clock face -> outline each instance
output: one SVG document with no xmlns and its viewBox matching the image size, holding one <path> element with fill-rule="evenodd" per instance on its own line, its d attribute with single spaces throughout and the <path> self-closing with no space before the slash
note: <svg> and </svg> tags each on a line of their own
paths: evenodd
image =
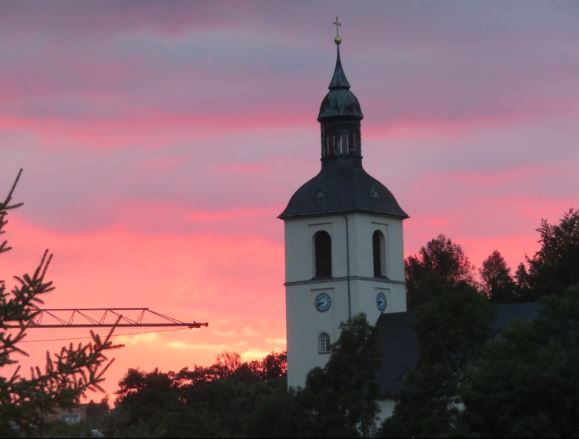
<svg viewBox="0 0 579 439">
<path fill-rule="evenodd" d="M 331 304 L 331 298 L 328 294 L 324 293 L 321 293 L 316 297 L 315 302 L 316 309 L 321 312 L 327 311 L 330 308 Z"/>
<path fill-rule="evenodd" d="M 377 307 L 381 312 L 385 311 L 385 310 L 387 306 L 387 301 L 386 297 L 384 293 L 381 292 L 377 294 L 376 299 L 376 303 Z"/>
</svg>

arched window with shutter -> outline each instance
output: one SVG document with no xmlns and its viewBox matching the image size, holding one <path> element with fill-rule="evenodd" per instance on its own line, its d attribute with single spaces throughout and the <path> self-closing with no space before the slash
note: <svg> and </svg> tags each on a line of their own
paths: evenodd
<svg viewBox="0 0 579 439">
<path fill-rule="evenodd" d="M 326 231 L 321 231 L 316 233 L 314 237 L 315 257 L 314 265 L 315 263 L 315 278 L 331 278 L 332 274 L 331 242 L 330 236 Z"/>
</svg>

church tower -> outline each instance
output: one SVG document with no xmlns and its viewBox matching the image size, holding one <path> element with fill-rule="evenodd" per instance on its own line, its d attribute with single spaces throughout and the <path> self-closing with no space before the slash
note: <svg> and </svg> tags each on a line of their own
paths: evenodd
<svg viewBox="0 0 579 439">
<path fill-rule="evenodd" d="M 340 58 L 340 35 L 335 40 L 337 47 L 337 59 L 329 90 L 322 102 L 317 120 L 321 126 L 321 172 L 297 190 L 279 217 L 284 220 L 286 309 L 288 366 L 288 386 L 303 387 L 308 372 L 316 366 L 323 367 L 329 358 L 330 345 L 338 339 L 341 323 L 361 313 L 365 313 L 369 322 L 374 325 L 381 313 L 406 312 L 406 294 L 404 278 L 402 221 L 408 217 L 389 190 L 363 170 L 360 126 L 363 115 L 357 98 L 351 91 Z"/>
</svg>

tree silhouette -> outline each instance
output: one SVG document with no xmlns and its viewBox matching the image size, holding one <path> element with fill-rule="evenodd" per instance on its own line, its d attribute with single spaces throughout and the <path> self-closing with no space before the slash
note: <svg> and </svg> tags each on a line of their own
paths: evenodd
<svg viewBox="0 0 579 439">
<path fill-rule="evenodd" d="M 577 422 L 579 403 L 579 317 L 579 283 L 558 295 L 541 298 L 542 306 L 538 319 L 525 323 L 518 322 L 511 325 L 485 346 L 478 361 L 468 368 L 465 384 L 459 393 L 465 409 L 460 415 L 456 425 L 460 430 L 450 436 L 459 437 L 578 437 L 579 426 Z"/>
<path fill-rule="evenodd" d="M 570 209 L 563 216 L 558 224 L 554 225 L 543 219 L 539 228 L 541 248 L 532 259 L 528 259 L 529 268 L 528 277 L 529 286 L 535 297 L 562 293 L 565 289 L 579 281 L 579 210 Z"/>
<path fill-rule="evenodd" d="M 18 355 L 28 355 L 18 345 L 25 337 L 30 326 L 39 312 L 39 305 L 43 303 L 42 297 L 54 289 L 52 282 L 45 279 L 47 271 L 53 257 L 46 249 L 34 273 L 14 276 L 15 284 L 10 291 L 4 280 L 0 280 L 0 369 L 11 365 L 10 376 L 0 376 L 0 435 L 11 435 L 17 433 L 23 436 L 36 436 L 42 434 L 46 415 L 54 411 L 57 407 L 68 408 L 78 402 L 80 397 L 88 390 L 103 390 L 99 385 L 104 379 L 104 374 L 112 362 L 107 359 L 105 352 L 116 347 L 111 342 L 112 329 L 104 339 L 91 331 L 91 343 L 65 346 L 54 356 L 47 352 L 45 365 L 43 370 L 39 367 L 31 368 L 30 377 L 21 376 Z M 0 235 L 5 233 L 8 211 L 21 207 L 22 203 L 13 203 L 12 198 L 22 172 L 21 169 L 6 197 L 0 204 Z M 5 239 L 0 245 L 0 255 L 11 250 Z"/>
<path fill-rule="evenodd" d="M 440 235 L 421 248 L 418 255 L 408 257 L 405 263 L 406 283 L 408 298 L 408 305 L 410 309 L 415 309 L 445 289 L 451 289 L 473 284 L 473 267 L 460 245 L 443 235 Z"/>
<path fill-rule="evenodd" d="M 515 302 L 517 298 L 516 295 L 516 285 L 510 274 L 510 270 L 507 265 L 503 257 L 499 251 L 495 249 L 488 258 L 483 261 L 481 270 L 479 270 L 482 284 L 482 292 L 494 303 L 498 303 L 502 304 Z"/>
<path fill-rule="evenodd" d="M 308 373 L 305 388 L 297 394 L 296 401 L 300 415 L 296 422 L 301 423 L 296 436 L 310 437 L 349 437 L 368 436 L 375 425 L 375 419 L 378 413 L 378 388 L 374 378 L 380 361 L 373 327 L 367 322 L 365 314 L 360 314 L 341 324 L 341 332 L 338 340 L 333 344 L 330 358 L 323 368 L 314 368 Z"/>
<path fill-rule="evenodd" d="M 385 421 L 381 432 L 387 437 L 448 436 L 450 429 L 459 413 L 460 400 L 457 395 L 465 378 L 465 369 L 470 362 L 476 359 L 481 348 L 492 335 L 494 311 L 488 300 L 471 286 L 444 291 L 417 309 L 415 329 L 419 346 L 419 358 L 416 370 L 407 371 L 404 378 L 405 388 L 397 397 L 398 402 L 392 417 Z"/>
<path fill-rule="evenodd" d="M 271 353 L 261 361 L 243 362 L 237 353 L 224 352 L 218 356 L 217 361 L 211 366 L 194 366 L 192 370 L 185 368 L 178 372 L 161 372 L 156 369 L 152 372 L 144 372 L 131 368 L 120 383 L 116 406 L 111 419 L 110 434 L 125 437 L 180 437 L 217 436 L 221 437 L 240 436 L 246 437 L 265 436 L 286 436 L 292 424 L 285 419 L 293 402 L 287 393 L 285 376 L 287 367 L 286 353 Z M 282 412 L 275 411 L 282 406 Z M 291 422 L 295 424 L 293 416 Z"/>
</svg>

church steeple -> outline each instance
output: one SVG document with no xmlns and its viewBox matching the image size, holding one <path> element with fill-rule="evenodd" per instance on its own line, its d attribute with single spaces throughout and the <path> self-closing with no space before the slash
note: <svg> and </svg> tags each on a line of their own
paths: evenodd
<svg viewBox="0 0 579 439">
<path fill-rule="evenodd" d="M 337 46 L 336 64 L 326 95 L 321 104 L 318 120 L 321 126 L 322 156 L 320 172 L 297 189 L 279 218 L 284 219 L 286 312 L 288 369 L 287 380 L 289 387 L 304 387 L 308 373 L 315 367 L 324 367 L 328 360 L 331 344 L 340 338 L 341 324 L 358 314 L 363 313 L 372 325 L 384 313 L 402 313 L 406 311 L 406 301 L 402 223 L 407 216 L 388 189 L 363 169 L 360 138 L 360 124 L 363 117 L 357 98 L 350 90 L 350 85 L 345 75 L 340 54 L 341 39 L 339 33 L 334 40 Z M 336 17 L 335 26 L 341 25 Z"/>
<path fill-rule="evenodd" d="M 361 153 L 360 122 L 363 116 L 357 97 L 350 90 L 350 86 L 343 69 L 340 54 L 340 45 L 342 40 L 338 34 L 334 40 L 337 47 L 337 55 L 335 69 L 329 87 L 329 91 L 324 98 L 321 104 L 317 120 L 321 123 L 322 160 L 337 158 L 362 158 Z M 336 26 L 341 25 L 336 18 Z"/>
<path fill-rule="evenodd" d="M 286 208 L 279 217 L 285 220 L 291 220 L 292 218 L 356 212 L 363 212 L 403 219 L 408 217 L 398 204 L 391 192 L 381 183 L 367 174 L 362 165 L 360 125 L 363 115 L 357 98 L 350 90 L 350 86 L 343 68 L 340 53 L 341 37 L 337 34 L 335 40 L 337 54 L 335 68 L 328 88 L 328 92 L 322 101 L 317 119 L 321 129 L 321 169 L 319 174 L 307 182 L 293 195 Z M 341 25 L 336 18 L 335 26 Z"/>
<path fill-rule="evenodd" d="M 340 55 L 339 44 L 337 46 L 337 57 L 336 64 L 334 72 L 332 79 L 328 88 L 331 90 L 339 88 L 345 88 L 349 89 L 350 85 L 347 79 L 342 67 Z"/>
</svg>

